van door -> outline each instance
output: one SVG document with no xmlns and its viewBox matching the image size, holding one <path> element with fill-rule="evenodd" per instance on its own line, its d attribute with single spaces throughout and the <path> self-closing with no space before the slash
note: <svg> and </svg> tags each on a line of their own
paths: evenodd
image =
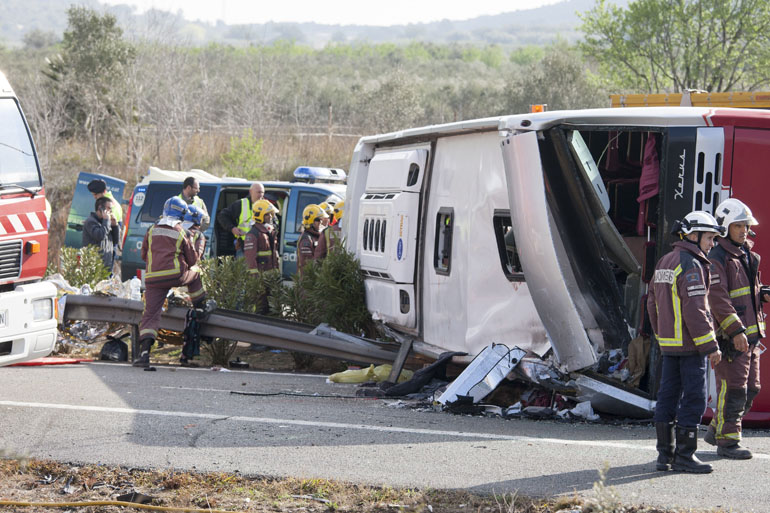
<svg viewBox="0 0 770 513">
<path fill-rule="evenodd" d="M 80 248 L 82 244 L 82 231 L 84 222 L 94 210 L 94 205 L 95 201 L 91 192 L 87 188 L 88 183 L 96 179 L 101 179 L 106 182 L 107 188 L 118 202 L 122 202 L 124 189 L 126 184 L 124 180 L 105 175 L 86 172 L 81 172 L 78 176 L 68 217 L 64 245 L 68 247 Z"/>
<path fill-rule="evenodd" d="M 519 255 L 528 287 L 552 345 L 558 362 L 566 372 L 588 367 L 597 361 L 597 349 L 601 342 L 599 327 L 570 263 L 570 256 L 554 217 L 548 198 L 537 132 L 528 132 L 522 134 L 510 136 L 503 141 L 502 148 L 514 234 L 517 241 L 523 241 L 518 246 Z"/>
<path fill-rule="evenodd" d="M 416 329 L 417 319 L 415 309 L 415 268 L 418 250 L 417 239 L 420 199 L 420 194 L 430 149 L 428 144 L 416 147 L 377 150 L 369 165 L 365 191 L 360 202 L 357 244 L 356 253 L 360 256 L 361 268 L 365 276 L 367 307 L 378 318 L 404 328 Z"/>
</svg>

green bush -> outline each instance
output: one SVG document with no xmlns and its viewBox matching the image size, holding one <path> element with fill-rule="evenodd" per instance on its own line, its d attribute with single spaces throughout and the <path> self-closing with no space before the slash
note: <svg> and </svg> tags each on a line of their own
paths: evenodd
<svg viewBox="0 0 770 513">
<path fill-rule="evenodd" d="M 230 150 L 222 155 L 222 162 L 228 175 L 231 176 L 242 177 L 251 180 L 260 180 L 262 176 L 265 158 L 262 152 L 263 139 L 255 137 L 253 132 L 249 127 L 243 131 L 242 137 L 230 137 Z"/>
<path fill-rule="evenodd" d="M 372 337 L 376 335 L 375 325 L 366 306 L 365 297 L 364 278 L 358 262 L 353 256 L 338 245 L 333 247 L 322 262 L 313 261 L 306 265 L 301 276 L 298 274 L 293 277 L 293 287 L 282 286 L 277 292 L 270 297 L 272 312 L 280 312 L 284 317 L 309 324 L 327 323 L 340 331 L 354 335 Z"/>
<path fill-rule="evenodd" d="M 55 261 L 50 262 L 46 272 L 47 275 L 60 273 L 67 282 L 74 287 L 80 287 L 87 284 L 93 289 L 97 283 L 108 278 L 111 274 L 104 265 L 102 259 L 99 249 L 95 246 L 91 245 L 80 249 L 68 247 L 62 248 L 57 266 Z"/>
<path fill-rule="evenodd" d="M 280 272 L 276 271 L 254 274 L 250 273 L 245 259 L 227 256 L 216 259 L 207 259 L 200 262 L 201 272 L 201 278 L 208 298 L 216 300 L 218 308 L 242 311 L 249 313 L 255 313 L 265 291 L 269 290 L 269 286 L 276 281 L 280 282 Z M 222 339 L 215 339 L 212 344 L 206 346 L 212 357 L 212 364 L 216 365 L 227 366 L 236 348 L 237 341 Z"/>
</svg>

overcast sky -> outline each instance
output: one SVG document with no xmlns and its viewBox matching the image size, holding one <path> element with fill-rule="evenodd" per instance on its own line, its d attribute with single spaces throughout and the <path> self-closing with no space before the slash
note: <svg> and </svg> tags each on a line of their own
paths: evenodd
<svg viewBox="0 0 770 513">
<path fill-rule="evenodd" d="M 277 22 L 315 22 L 324 24 L 393 25 L 436 21 L 444 19 L 459 20 L 537 7 L 558 2 L 559 0 L 469 0 L 462 1 L 442 0 L 387 0 L 379 2 L 363 0 L 100 0 L 104 3 L 135 5 L 140 12 L 153 8 L 174 12 L 182 10 L 187 19 L 210 21 L 222 20 L 229 24 Z"/>
</svg>

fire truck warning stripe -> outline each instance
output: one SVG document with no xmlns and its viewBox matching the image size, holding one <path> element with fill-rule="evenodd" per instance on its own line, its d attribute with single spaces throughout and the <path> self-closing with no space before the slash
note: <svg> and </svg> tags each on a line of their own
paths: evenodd
<svg viewBox="0 0 770 513">
<path fill-rule="evenodd" d="M 30 212 L 25 215 L 31 224 L 33 230 L 41 230 L 45 228 L 38 217 L 38 213 L 34 212 Z"/>
<path fill-rule="evenodd" d="M 12 226 L 14 231 L 18 233 L 27 231 L 24 226 L 22 222 L 16 214 L 12 214 L 7 217 L 8 221 L 10 222 Z"/>
</svg>

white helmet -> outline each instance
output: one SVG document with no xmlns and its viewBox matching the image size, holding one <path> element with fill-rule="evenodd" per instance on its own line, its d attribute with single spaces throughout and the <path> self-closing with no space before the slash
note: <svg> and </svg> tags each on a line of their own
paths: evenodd
<svg viewBox="0 0 770 513">
<path fill-rule="evenodd" d="M 726 235 L 726 228 L 720 226 L 712 215 L 704 211 L 693 211 L 685 216 L 683 220 L 675 222 L 675 226 L 677 233 L 682 233 L 686 235 L 695 232 L 711 232 L 716 233 L 722 236 Z"/>
<path fill-rule="evenodd" d="M 729 228 L 729 225 L 736 222 L 747 222 L 748 226 L 758 225 L 758 221 L 754 218 L 750 209 L 740 200 L 734 198 L 730 198 L 720 203 L 716 209 L 715 215 L 718 223 L 726 229 Z"/>
</svg>

